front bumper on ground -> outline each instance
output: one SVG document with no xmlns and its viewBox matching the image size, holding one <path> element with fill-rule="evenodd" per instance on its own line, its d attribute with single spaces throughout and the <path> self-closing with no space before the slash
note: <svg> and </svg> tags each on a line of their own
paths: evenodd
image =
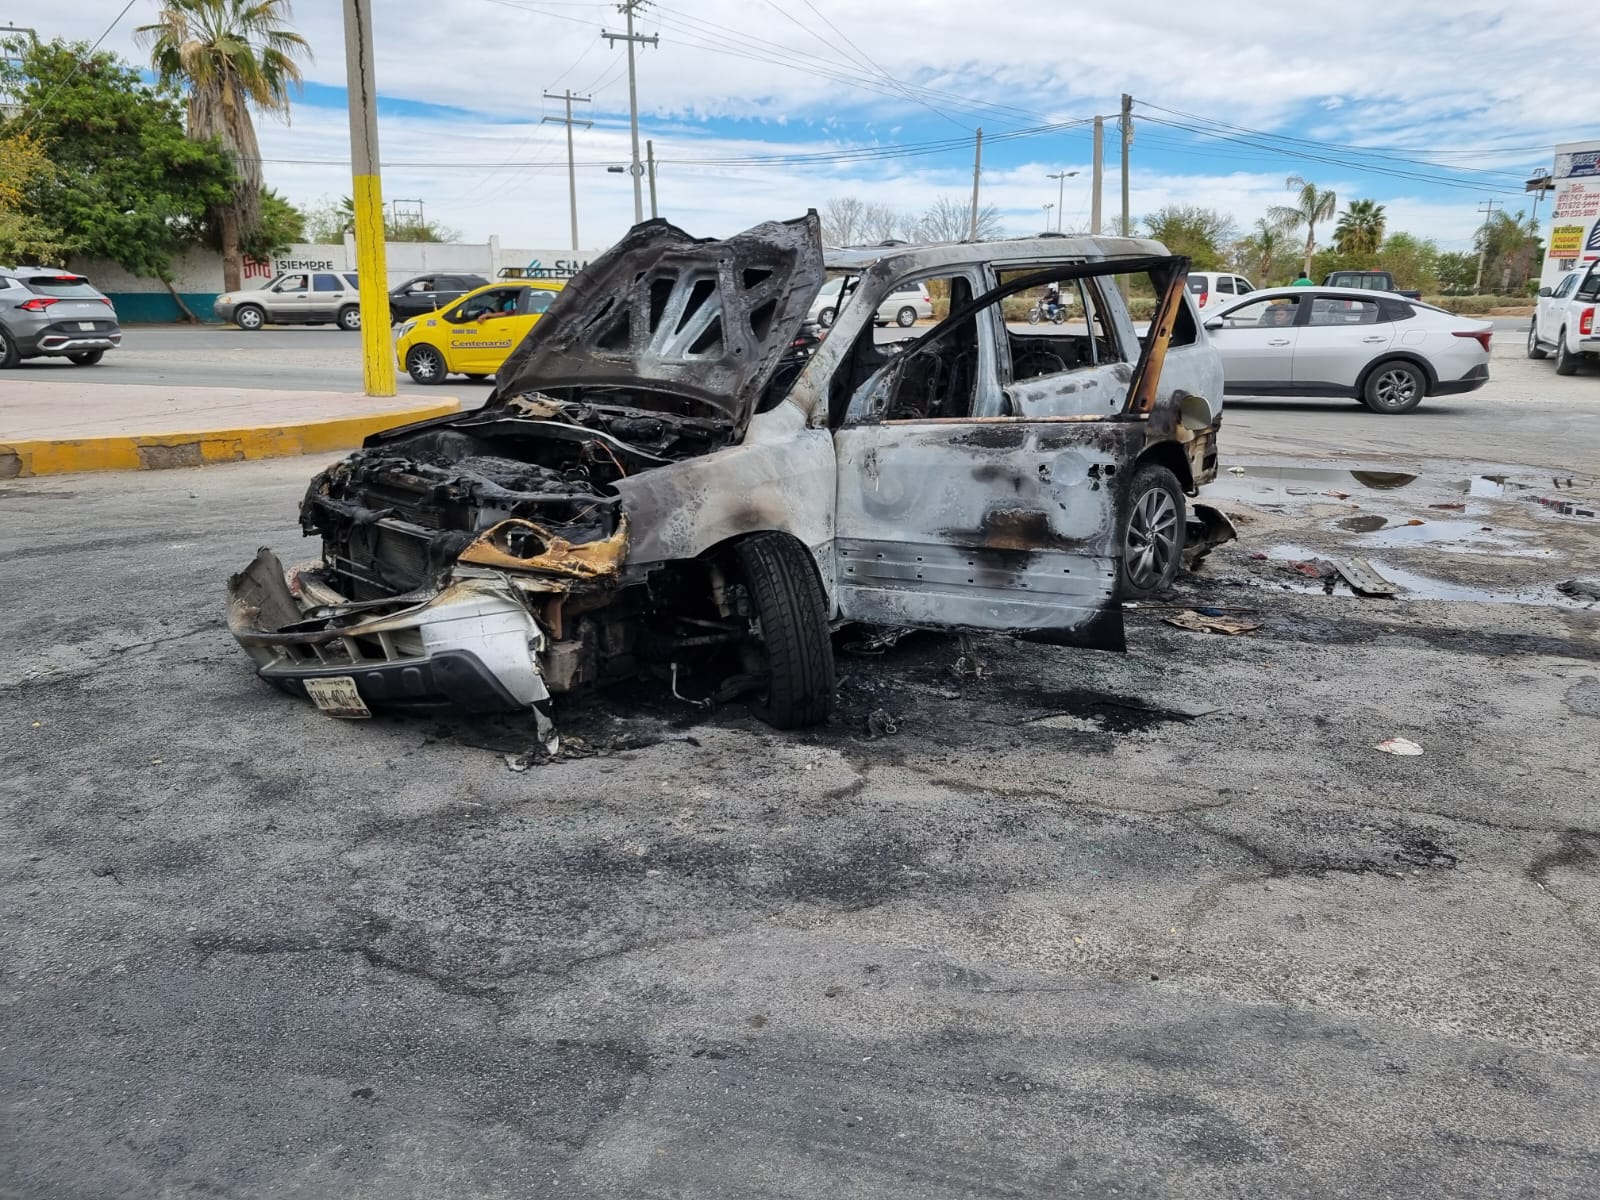
<svg viewBox="0 0 1600 1200">
<path fill-rule="evenodd" d="M 492 575 L 459 579 L 435 593 L 377 606 L 353 605 L 315 579 L 312 569 L 286 574 L 276 556 L 264 548 L 244 571 L 229 580 L 229 631 L 256 662 L 258 675 L 283 690 L 307 697 L 306 681 L 348 679 L 368 708 L 451 708 L 479 712 L 514 711 L 546 703 L 550 697 L 536 663 L 545 636 L 510 587 Z"/>
</svg>

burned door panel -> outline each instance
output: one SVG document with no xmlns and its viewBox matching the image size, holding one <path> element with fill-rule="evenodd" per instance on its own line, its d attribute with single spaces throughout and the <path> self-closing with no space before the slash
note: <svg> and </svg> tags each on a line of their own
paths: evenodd
<svg viewBox="0 0 1600 1200">
<path fill-rule="evenodd" d="M 840 615 L 848 619 L 891 625 L 1045 632 L 1063 643 L 1122 649 L 1120 611 L 1114 603 L 1117 551 L 1115 474 L 1130 460 L 1144 431 L 1139 424 L 1069 419 L 897 422 L 846 428 L 834 436 L 839 465 L 835 568 Z"/>
</svg>

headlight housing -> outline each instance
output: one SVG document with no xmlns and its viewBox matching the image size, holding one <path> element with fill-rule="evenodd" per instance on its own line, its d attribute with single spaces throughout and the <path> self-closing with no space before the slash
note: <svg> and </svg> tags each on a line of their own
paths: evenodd
<svg viewBox="0 0 1600 1200">
<path fill-rule="evenodd" d="M 414 320 L 408 320 L 400 325 L 398 330 L 397 337 L 404 337 L 415 327 L 416 323 Z"/>
</svg>

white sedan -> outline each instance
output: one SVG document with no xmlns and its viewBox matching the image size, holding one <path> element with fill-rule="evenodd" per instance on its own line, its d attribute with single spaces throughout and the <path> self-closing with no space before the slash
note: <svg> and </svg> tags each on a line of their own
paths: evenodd
<svg viewBox="0 0 1600 1200">
<path fill-rule="evenodd" d="M 1261 290 L 1205 319 L 1205 328 L 1222 358 L 1226 394 L 1269 396 L 1347 396 L 1357 398 L 1376 413 L 1391 414 L 1410 412 L 1427 396 L 1458 394 L 1480 389 L 1488 380 L 1492 325 L 1486 321 L 1458 317 L 1432 306 L 1391 294 L 1347 288 L 1287 287 Z"/>
</svg>

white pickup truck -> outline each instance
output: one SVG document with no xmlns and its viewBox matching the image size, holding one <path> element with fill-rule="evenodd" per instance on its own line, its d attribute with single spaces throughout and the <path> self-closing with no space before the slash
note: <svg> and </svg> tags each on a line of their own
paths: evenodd
<svg viewBox="0 0 1600 1200">
<path fill-rule="evenodd" d="M 1541 288 L 1528 337 L 1527 353 L 1530 358 L 1541 359 L 1553 352 L 1556 374 L 1573 375 L 1586 357 L 1591 364 L 1600 364 L 1600 260 L 1585 269 L 1574 270 L 1563 277 L 1554 288 Z"/>
</svg>

